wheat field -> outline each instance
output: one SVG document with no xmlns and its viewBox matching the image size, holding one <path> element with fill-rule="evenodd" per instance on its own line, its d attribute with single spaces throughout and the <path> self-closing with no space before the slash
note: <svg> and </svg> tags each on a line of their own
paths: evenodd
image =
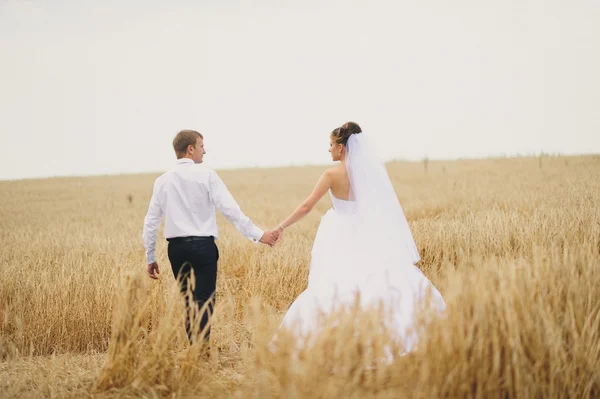
<svg viewBox="0 0 600 399">
<path fill-rule="evenodd" d="M 306 288 L 311 246 L 320 218 L 331 204 L 325 197 L 310 215 L 288 230 L 275 248 L 250 243 L 219 215 L 219 272 L 210 359 L 203 356 L 200 348 L 188 344 L 183 326 L 183 303 L 168 263 L 165 239 L 159 239 L 157 254 L 162 276 L 157 282 L 146 277 L 141 231 L 155 175 L 135 175 L 49 179 L 0 182 L 0 397 L 204 397 L 271 398 L 598 397 L 600 392 L 600 156 L 548 156 L 442 162 L 390 162 L 387 167 L 423 258 L 418 265 L 442 293 L 448 305 L 446 316 L 424 324 L 417 350 L 387 365 L 375 361 L 389 339 L 378 328 L 378 312 L 337 315 L 338 324 L 328 323 L 313 347 L 294 355 L 289 351 L 270 352 L 266 347 L 288 306 Z M 264 229 L 278 225 L 309 193 L 324 167 L 232 170 L 219 172 L 245 213 Z M 282 343 L 291 347 L 291 339 L 283 334 Z"/>
</svg>

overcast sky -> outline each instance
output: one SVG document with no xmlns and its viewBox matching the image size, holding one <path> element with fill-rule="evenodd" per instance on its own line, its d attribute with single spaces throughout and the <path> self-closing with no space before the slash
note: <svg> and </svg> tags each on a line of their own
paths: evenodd
<svg viewBox="0 0 600 399">
<path fill-rule="evenodd" d="M 0 179 L 46 176 L 127 173 L 165 170 L 174 163 L 171 141 L 178 130 L 188 128 L 204 133 L 209 167 L 220 168 L 328 163 L 328 132 L 348 120 L 357 121 L 378 143 L 386 159 L 479 157 L 547 152 L 568 154 L 600 152 L 600 0 L 502 0 L 337 1 L 114 1 L 30 1 L 0 0 Z"/>
</svg>

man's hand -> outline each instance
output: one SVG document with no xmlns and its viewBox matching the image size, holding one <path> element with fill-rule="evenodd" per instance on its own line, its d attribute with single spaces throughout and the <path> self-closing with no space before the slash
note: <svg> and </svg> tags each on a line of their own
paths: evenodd
<svg viewBox="0 0 600 399">
<path fill-rule="evenodd" d="M 154 279 L 158 279 L 157 275 L 160 274 L 159 270 L 159 266 L 157 262 L 152 262 L 154 263 L 148 264 L 147 271 L 150 278 Z"/>
<path fill-rule="evenodd" d="M 276 231 L 265 231 L 261 239 L 260 240 L 261 243 L 268 245 L 271 247 L 273 247 L 277 241 L 279 237 L 279 233 Z"/>
</svg>

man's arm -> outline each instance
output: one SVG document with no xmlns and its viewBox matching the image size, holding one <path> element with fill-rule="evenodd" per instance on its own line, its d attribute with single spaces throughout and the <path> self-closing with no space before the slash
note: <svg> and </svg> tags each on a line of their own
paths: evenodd
<svg viewBox="0 0 600 399">
<path fill-rule="evenodd" d="M 146 253 L 146 260 L 148 265 L 148 270 L 150 277 L 155 278 L 154 273 L 154 268 L 158 273 L 158 265 L 156 262 L 156 255 L 155 251 L 156 245 L 157 232 L 163 217 L 163 210 L 160 205 L 158 198 L 157 186 L 157 182 L 155 182 L 152 195 L 147 213 L 145 217 L 142 237 Z"/>
<path fill-rule="evenodd" d="M 250 219 L 242 212 L 239 206 L 225 185 L 216 172 L 211 171 L 209 178 L 209 186 L 211 200 L 216 207 L 236 228 L 242 234 L 254 242 L 263 242 L 270 245 L 274 244 L 271 231 L 266 233 L 261 229 L 254 225 Z"/>
</svg>

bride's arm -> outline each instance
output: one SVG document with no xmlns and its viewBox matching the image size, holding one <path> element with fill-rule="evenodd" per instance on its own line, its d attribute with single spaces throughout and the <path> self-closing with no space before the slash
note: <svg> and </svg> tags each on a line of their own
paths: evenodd
<svg viewBox="0 0 600 399">
<path fill-rule="evenodd" d="M 316 204 L 330 188 L 332 181 L 329 169 L 320 178 L 312 192 L 307 199 L 302 202 L 291 215 L 282 222 L 278 227 L 279 233 L 292 225 L 308 214 Z"/>
</svg>

